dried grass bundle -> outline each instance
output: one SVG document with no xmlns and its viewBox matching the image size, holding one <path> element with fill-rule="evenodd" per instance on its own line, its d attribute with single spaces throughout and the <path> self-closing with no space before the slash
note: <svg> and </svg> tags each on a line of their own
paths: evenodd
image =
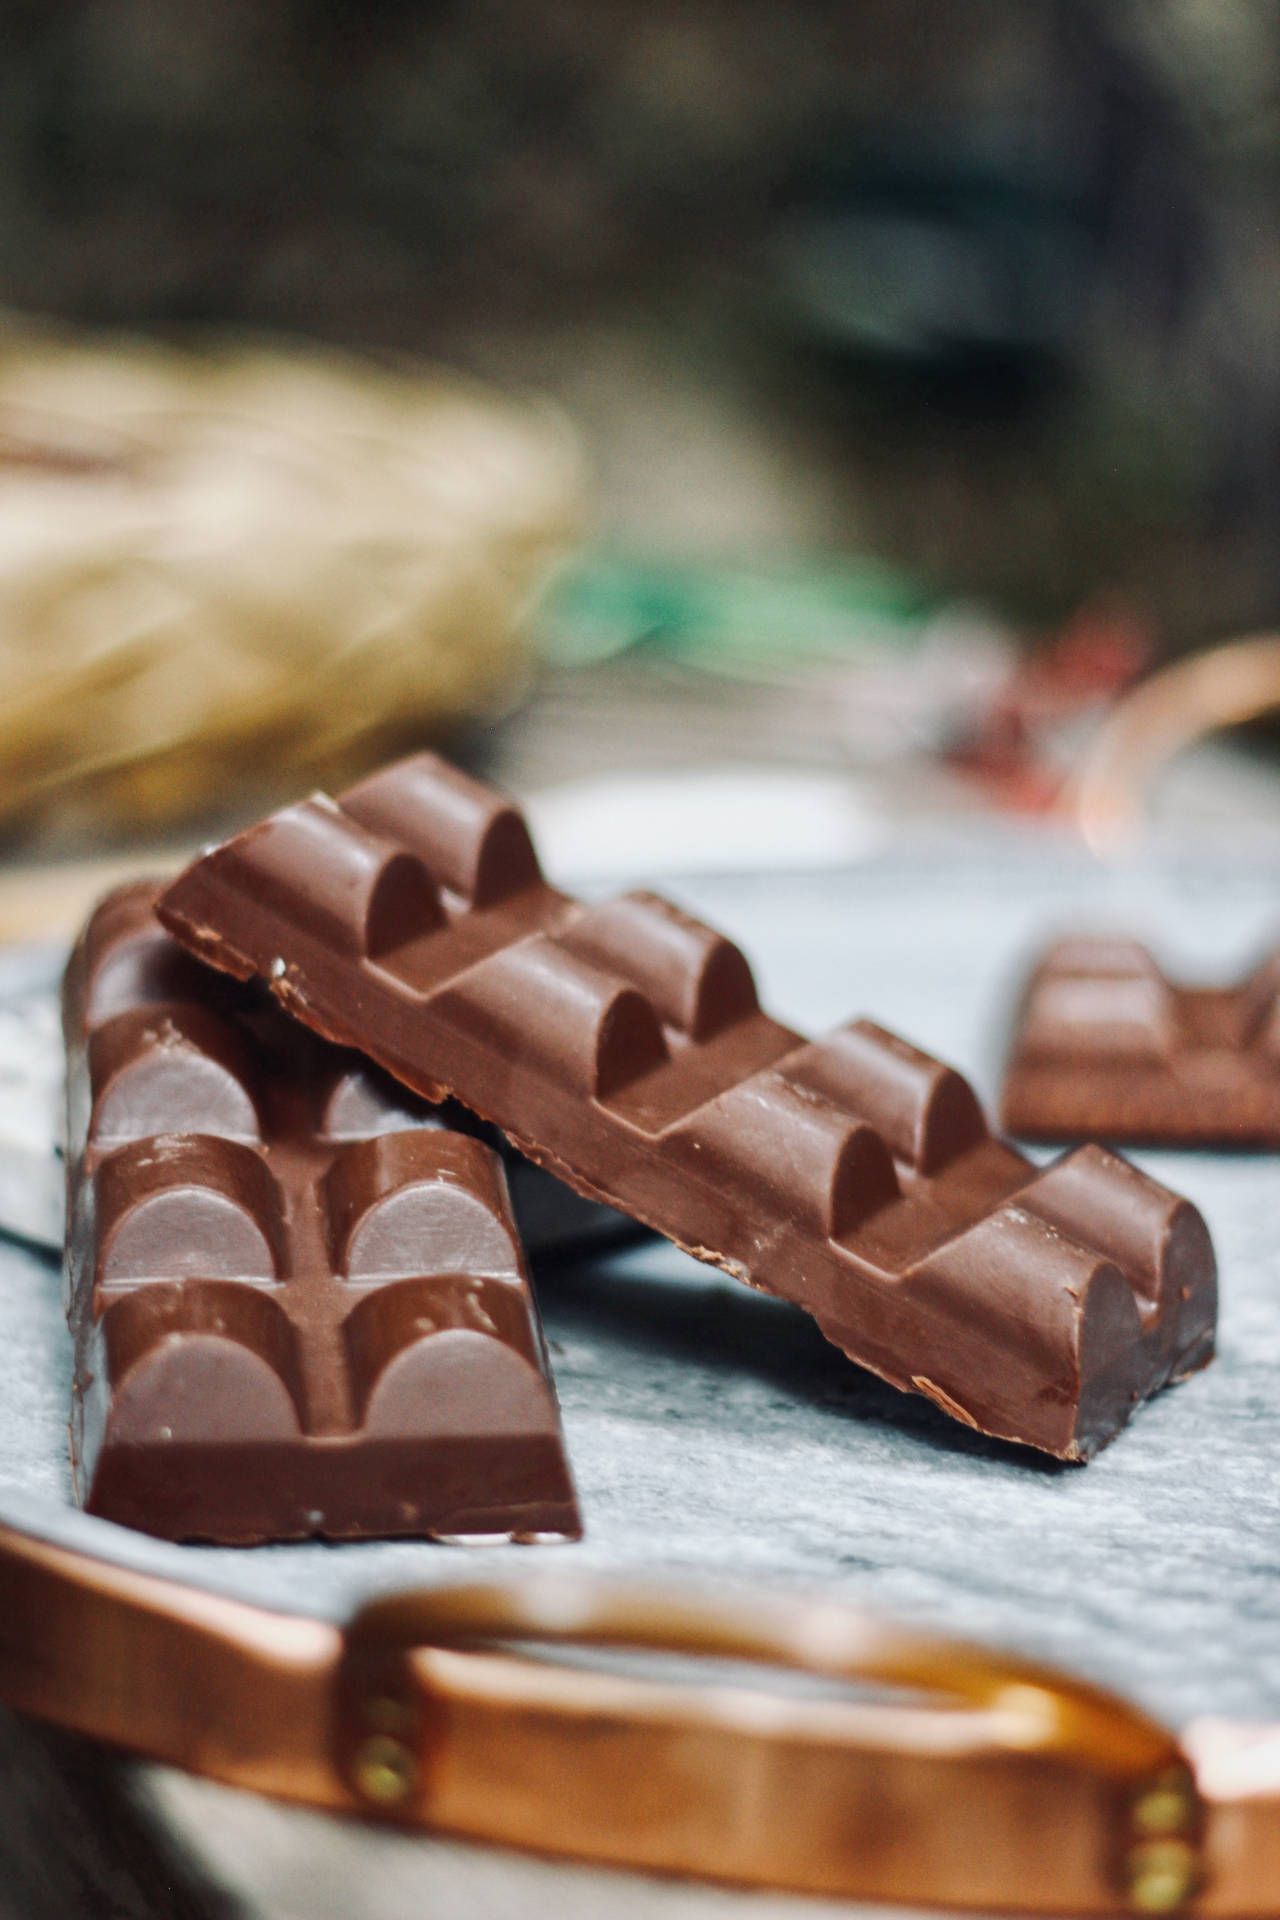
<svg viewBox="0 0 1280 1920">
<path fill-rule="evenodd" d="M 531 603 L 574 534 L 580 494 L 578 446 L 557 416 L 429 370 L 396 369 L 335 355 L 240 346 L 200 355 L 133 343 L 84 344 L 14 329 L 0 333 L 0 820 L 109 809 L 122 823 L 164 823 L 219 805 L 238 781 L 257 788 L 308 769 L 319 777 L 369 755 L 386 735 L 418 738 L 491 709 L 518 691 L 525 665 L 524 625 Z"/>
</svg>

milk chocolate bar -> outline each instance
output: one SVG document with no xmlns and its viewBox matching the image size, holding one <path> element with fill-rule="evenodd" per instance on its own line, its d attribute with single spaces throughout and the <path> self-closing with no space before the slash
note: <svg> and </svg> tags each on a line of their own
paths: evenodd
<svg viewBox="0 0 1280 1920">
<path fill-rule="evenodd" d="M 1145 947 L 1129 938 L 1076 938 L 1060 940 L 1049 949 L 1031 974 L 1018 1015 L 1002 1095 L 1002 1122 L 1011 1132 L 1044 1140 L 1072 1140 L 1088 1135 L 1139 1145 L 1280 1147 L 1280 951 L 1270 955 L 1243 980 L 1227 987 L 1188 987 L 1167 978 Z"/>
<path fill-rule="evenodd" d="M 334 1052 L 271 1007 L 247 1015 L 232 986 L 193 962 L 156 923 L 151 888 L 136 885 L 111 896 L 93 915 L 69 965 L 63 996 L 68 1062 L 67 1306 L 76 1352 L 71 1445 L 77 1497 L 90 1511 L 160 1536 L 238 1543 L 306 1536 L 577 1537 L 580 1525 L 546 1353 L 497 1156 L 483 1142 L 440 1126 L 406 1125 L 403 1095 L 363 1061 Z"/>
<path fill-rule="evenodd" d="M 670 904 L 645 892 L 584 906 L 544 882 L 522 816 L 501 795 L 427 754 L 384 769 L 334 801 L 319 796 L 278 813 L 195 862 L 161 897 L 160 917 L 199 956 L 238 977 L 262 976 L 284 1008 L 325 1036 L 358 1047 L 428 1098 L 452 1093 L 581 1192 L 621 1208 L 742 1281 L 805 1307 L 836 1346 L 898 1387 L 923 1393 L 959 1422 L 1070 1459 L 1086 1459 L 1117 1432 L 1140 1400 L 1211 1359 L 1216 1321 L 1215 1259 L 1198 1212 L 1105 1150 L 1088 1146 L 1043 1171 L 989 1133 L 970 1087 L 954 1072 L 864 1019 L 812 1043 L 761 1012 L 749 966 L 735 945 Z"/>
</svg>

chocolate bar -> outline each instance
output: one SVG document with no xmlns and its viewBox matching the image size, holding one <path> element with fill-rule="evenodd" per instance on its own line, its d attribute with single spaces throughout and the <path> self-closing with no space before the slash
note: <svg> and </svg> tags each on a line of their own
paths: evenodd
<svg viewBox="0 0 1280 1920">
<path fill-rule="evenodd" d="M 68 1063 L 67 1307 L 76 1353 L 71 1447 L 77 1497 L 90 1511 L 159 1536 L 239 1543 L 306 1536 L 577 1537 L 580 1523 L 542 1336 L 497 1156 L 483 1142 L 440 1126 L 406 1123 L 404 1095 L 361 1060 L 334 1053 L 269 1005 L 247 1014 L 229 984 L 193 962 L 154 921 L 152 889 L 138 885 L 113 894 L 93 915 L 70 962 L 63 994 Z"/>
<path fill-rule="evenodd" d="M 650 893 L 584 906 L 544 882 L 523 818 L 500 794 L 426 754 L 367 778 L 335 802 L 320 796 L 278 813 L 198 860 L 161 896 L 160 917 L 200 957 L 240 978 L 261 975 L 283 1007 L 324 1036 L 361 1049 L 427 1098 L 452 1093 L 581 1192 L 615 1205 L 748 1284 L 801 1305 L 851 1358 L 972 1427 L 1070 1459 L 1087 1459 L 1125 1424 L 1136 1403 L 1211 1359 L 1216 1321 L 1216 1269 L 1205 1225 L 1196 1210 L 1102 1149 L 1088 1146 L 1043 1171 L 989 1133 L 970 1087 L 954 1072 L 864 1019 L 813 1043 L 762 1013 L 747 960 L 729 941 Z"/>
<path fill-rule="evenodd" d="M 1132 1144 L 1253 1147 L 1280 1147 L 1280 953 L 1273 953 L 1239 983 L 1225 987 L 1189 987 L 1169 980 L 1145 947 L 1130 938 L 1073 938 L 1055 942 L 1032 972 L 1019 1010 L 1000 1104 L 1005 1127 L 1028 1138 L 1070 1140 L 1089 1135 Z"/>
</svg>

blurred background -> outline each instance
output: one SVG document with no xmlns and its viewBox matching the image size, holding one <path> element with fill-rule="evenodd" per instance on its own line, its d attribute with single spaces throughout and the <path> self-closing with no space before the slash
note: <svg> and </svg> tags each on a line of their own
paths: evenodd
<svg viewBox="0 0 1280 1920">
<path fill-rule="evenodd" d="M 1280 645 L 1211 651 L 1241 635 L 1265 636 L 1280 600 L 1280 224 L 1280 14 L 1261 0 L 864 1 L 863 5 L 482 3 L 425 9 L 383 0 L 74 1 L 7 7 L 0 140 L 0 829 L 28 863 L 143 839 L 176 849 L 302 785 L 333 782 L 403 745 L 437 741 L 520 789 L 579 868 L 616 865 L 618 821 L 645 819 L 638 864 L 839 861 L 893 833 L 1012 813 L 1111 845 L 1151 801 L 1186 832 L 1280 832 L 1280 779 L 1265 722 L 1161 771 L 1181 747 L 1280 700 Z M 20 914 L 38 916 L 46 877 L 24 875 Z"/>
</svg>

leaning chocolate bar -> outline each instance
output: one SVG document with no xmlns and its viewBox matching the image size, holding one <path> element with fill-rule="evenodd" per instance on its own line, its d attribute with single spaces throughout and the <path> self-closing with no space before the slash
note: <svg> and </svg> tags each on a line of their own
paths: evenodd
<svg viewBox="0 0 1280 1920">
<path fill-rule="evenodd" d="M 333 802 L 320 796 L 279 813 L 196 862 L 161 898 L 161 917 L 199 956 L 240 977 L 263 976 L 283 1006 L 322 1034 L 359 1047 L 420 1093 L 455 1095 L 580 1191 L 619 1207 L 745 1282 L 806 1307 L 832 1342 L 900 1388 L 918 1390 L 963 1423 L 1071 1459 L 1086 1459 L 1117 1432 L 1141 1399 L 1210 1360 L 1216 1321 L 1216 1273 L 1207 1231 L 1196 1210 L 1102 1149 L 1085 1148 L 1043 1172 L 988 1132 L 970 1087 L 955 1073 L 865 1020 L 812 1043 L 761 1013 L 746 959 L 724 938 L 647 893 L 584 907 L 543 882 L 522 816 L 497 793 L 426 754 L 384 770 Z"/>
<path fill-rule="evenodd" d="M 1002 1121 L 1011 1131 L 1036 1139 L 1069 1140 L 1088 1135 L 1129 1143 L 1251 1147 L 1280 1147 L 1280 953 L 1271 954 L 1245 978 L 1229 987 L 1186 987 L 1162 974 L 1148 950 L 1131 939 L 1098 936 L 1061 939 L 1044 955 L 1030 978 L 1020 1007 L 1002 1094 Z"/>
<path fill-rule="evenodd" d="M 367 1064 L 333 1052 L 267 1005 L 247 1019 L 219 978 L 193 963 L 156 923 L 147 886 L 117 892 L 94 913 L 69 965 L 63 996 L 68 1063 L 67 1305 L 76 1350 L 71 1443 L 77 1496 L 90 1511 L 157 1535 L 237 1543 L 304 1536 L 577 1537 L 580 1523 L 546 1356 L 497 1157 L 480 1141 L 440 1127 L 406 1126 L 398 1099 Z"/>
</svg>

